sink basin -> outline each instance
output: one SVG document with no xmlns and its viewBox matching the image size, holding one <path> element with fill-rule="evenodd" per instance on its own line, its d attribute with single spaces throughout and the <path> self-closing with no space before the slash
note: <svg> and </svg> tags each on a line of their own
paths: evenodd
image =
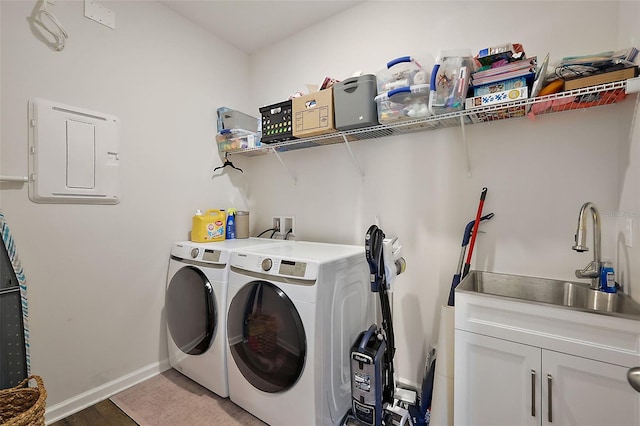
<svg viewBox="0 0 640 426">
<path fill-rule="evenodd" d="M 591 289 L 588 283 L 572 282 L 560 280 L 476 271 L 471 271 L 460 283 L 456 288 L 456 292 L 470 292 L 517 299 L 537 303 L 550 304 L 566 308 L 628 318 L 640 321 L 640 305 L 627 295 L 621 292 L 609 293 Z"/>
</svg>

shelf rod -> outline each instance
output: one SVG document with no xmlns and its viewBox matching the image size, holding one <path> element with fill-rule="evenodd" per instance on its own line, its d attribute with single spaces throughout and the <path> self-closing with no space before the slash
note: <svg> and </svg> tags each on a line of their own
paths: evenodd
<svg viewBox="0 0 640 426">
<path fill-rule="evenodd" d="M 343 138 L 348 151 L 355 166 L 362 179 L 364 179 L 364 174 L 360 165 L 353 153 L 353 152 L 345 134 L 343 132 L 342 136 Z"/>
<path fill-rule="evenodd" d="M 289 175 L 292 179 L 295 185 L 297 184 L 297 180 L 293 173 L 291 171 L 286 165 L 279 154 L 275 147 L 271 149 L 273 153 L 274 153 L 284 169 L 286 170 Z"/>
<path fill-rule="evenodd" d="M 28 177 L 22 176 L 8 176 L 0 175 L 0 181 L 3 182 L 28 182 Z"/>
<path fill-rule="evenodd" d="M 465 153 L 466 162 L 467 170 L 468 177 L 471 177 L 471 165 L 468 147 L 465 128 L 464 117 L 465 116 L 461 115 L 460 118 L 462 136 L 462 140 Z"/>
</svg>

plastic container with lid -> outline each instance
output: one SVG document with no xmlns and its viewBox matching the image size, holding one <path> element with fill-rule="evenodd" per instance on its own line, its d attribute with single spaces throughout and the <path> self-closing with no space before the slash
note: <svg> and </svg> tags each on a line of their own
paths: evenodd
<svg viewBox="0 0 640 426">
<path fill-rule="evenodd" d="M 377 125 L 378 124 L 377 107 L 375 100 L 376 93 L 376 76 L 372 74 L 367 74 L 349 78 L 337 83 L 333 86 L 334 106 L 334 114 L 335 128 L 339 130 L 347 130 Z"/>
<path fill-rule="evenodd" d="M 431 91 L 429 103 L 429 108 L 433 114 L 443 114 L 463 110 L 469 86 L 470 76 L 475 69 L 473 59 L 469 50 L 452 50 L 450 51 L 443 51 L 437 61 L 431 73 L 430 87 Z"/>
<path fill-rule="evenodd" d="M 259 122 L 258 118 L 249 115 L 226 107 L 220 107 L 217 110 L 218 121 L 217 119 L 217 132 L 220 133 L 224 130 L 235 129 L 239 129 L 254 133 L 257 132 L 259 126 Z"/>
<path fill-rule="evenodd" d="M 423 84 L 407 87 L 401 87 L 380 95 L 376 96 L 375 100 L 377 104 L 378 115 L 378 119 L 381 124 L 385 124 L 409 120 L 413 120 L 426 117 L 430 115 L 429 106 L 429 95 L 430 91 L 429 84 Z"/>
<path fill-rule="evenodd" d="M 225 226 L 226 214 L 224 210 L 209 209 L 203 215 L 198 209 L 192 219 L 191 241 L 198 242 L 208 242 L 225 240 Z"/>
<path fill-rule="evenodd" d="M 230 152 L 242 149 L 253 148 L 260 146 L 260 132 L 256 133 L 240 129 L 225 129 L 216 135 L 216 139 L 219 151 L 224 152 Z"/>
<path fill-rule="evenodd" d="M 237 211 L 235 214 L 235 235 L 236 239 L 240 239 L 249 238 L 249 211 Z"/>
<path fill-rule="evenodd" d="M 398 88 L 429 83 L 429 73 L 414 57 L 408 56 L 403 56 L 389 61 L 384 69 L 376 73 L 377 85 L 377 93 L 381 94 Z"/>
</svg>

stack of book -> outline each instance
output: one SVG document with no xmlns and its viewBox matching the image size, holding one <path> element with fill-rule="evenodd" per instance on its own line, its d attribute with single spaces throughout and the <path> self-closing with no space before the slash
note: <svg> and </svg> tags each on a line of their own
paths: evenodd
<svg viewBox="0 0 640 426">
<path fill-rule="evenodd" d="M 520 45 L 507 44 L 496 48 L 490 48 L 481 50 L 476 60 L 483 66 L 476 72 L 471 75 L 471 84 L 473 91 L 473 97 L 466 98 L 465 105 L 467 109 L 526 98 L 529 94 L 529 90 L 536 76 L 537 64 L 537 57 L 526 58 Z"/>
</svg>

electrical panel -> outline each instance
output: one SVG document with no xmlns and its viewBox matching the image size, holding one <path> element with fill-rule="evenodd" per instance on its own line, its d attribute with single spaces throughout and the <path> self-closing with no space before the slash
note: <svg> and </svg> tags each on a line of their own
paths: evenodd
<svg viewBox="0 0 640 426">
<path fill-rule="evenodd" d="M 120 123 L 118 117 L 37 98 L 29 101 L 29 198 L 37 203 L 117 204 L 120 200 L 119 169 L 119 155 Z"/>
</svg>

